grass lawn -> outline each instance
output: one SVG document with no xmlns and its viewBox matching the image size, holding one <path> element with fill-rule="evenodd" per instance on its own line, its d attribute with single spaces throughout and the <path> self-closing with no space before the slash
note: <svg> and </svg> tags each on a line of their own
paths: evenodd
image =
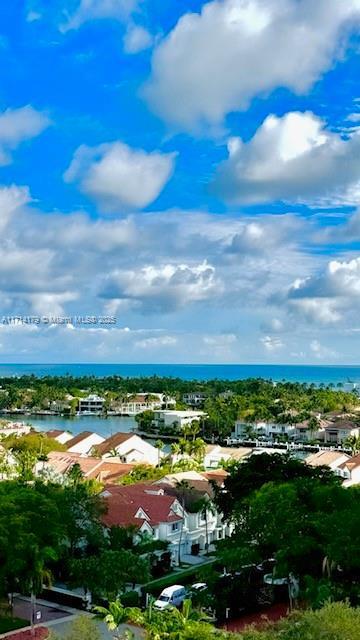
<svg viewBox="0 0 360 640">
<path fill-rule="evenodd" d="M 6 633 L 13 630 L 20 629 L 24 627 L 29 626 L 29 621 L 18 618 L 14 618 L 6 616 L 7 617 L 0 617 L 0 634 Z"/>
</svg>

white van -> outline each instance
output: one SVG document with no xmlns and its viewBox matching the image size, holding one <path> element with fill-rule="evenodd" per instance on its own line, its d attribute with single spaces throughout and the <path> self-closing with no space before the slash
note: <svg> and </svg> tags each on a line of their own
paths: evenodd
<svg viewBox="0 0 360 640">
<path fill-rule="evenodd" d="M 184 586 L 180 585 L 174 585 L 164 589 L 158 598 L 153 605 L 156 609 L 162 610 L 169 606 L 179 607 L 185 599 L 186 595 L 186 591 Z"/>
</svg>

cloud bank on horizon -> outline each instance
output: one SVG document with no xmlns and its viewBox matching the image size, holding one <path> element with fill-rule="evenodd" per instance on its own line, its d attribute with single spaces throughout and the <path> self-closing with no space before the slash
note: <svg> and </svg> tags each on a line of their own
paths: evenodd
<svg viewBox="0 0 360 640">
<path fill-rule="evenodd" d="M 0 7 L 2 75 L 0 121 L 0 359 L 4 362 L 84 361 L 125 362 L 189 362 L 350 363 L 359 361 L 357 342 L 360 301 L 360 98 L 357 79 L 360 73 L 360 0 L 190 0 L 186 3 L 150 0 L 27 0 L 23 11 L 9 2 Z M 41 325 L 5 322 L 8 316 L 117 315 L 117 326 Z"/>
</svg>

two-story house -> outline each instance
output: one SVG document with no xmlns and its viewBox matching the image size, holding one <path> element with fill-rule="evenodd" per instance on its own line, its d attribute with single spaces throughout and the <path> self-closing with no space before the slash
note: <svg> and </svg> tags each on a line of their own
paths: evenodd
<svg viewBox="0 0 360 640">
<path fill-rule="evenodd" d="M 193 553 L 196 546 L 200 552 L 209 548 L 212 543 L 231 534 L 231 528 L 223 522 L 221 514 L 216 509 L 212 501 L 213 493 L 213 489 L 208 479 L 201 474 L 195 471 L 190 471 L 170 474 L 153 484 L 162 487 L 165 493 L 176 497 L 185 508 L 184 540 L 187 544 L 186 549 L 189 554 Z"/>
<path fill-rule="evenodd" d="M 295 434 L 295 429 L 294 425 L 276 423 L 271 421 L 259 421 L 252 423 L 246 423 L 242 420 L 238 420 L 235 424 L 233 435 L 236 438 L 242 439 L 247 438 L 245 439 L 264 437 L 271 439 L 277 436 L 285 436 L 291 437 Z"/>
<path fill-rule="evenodd" d="M 157 409 L 161 409 L 163 406 L 170 407 L 174 407 L 176 404 L 176 400 L 161 393 L 139 393 L 134 395 L 130 394 L 121 402 L 114 402 L 111 406 L 112 412 L 122 414 L 120 415 L 134 416 L 147 410 L 153 411 Z"/>
<path fill-rule="evenodd" d="M 105 499 L 107 510 L 103 517 L 103 523 L 108 527 L 124 527 L 135 526 L 138 533 L 146 533 L 155 540 L 168 542 L 173 563 L 178 562 L 179 543 L 181 556 L 187 552 L 187 541 L 183 536 L 184 528 L 184 513 L 181 505 L 176 496 L 165 495 L 163 488 L 139 483 L 132 485 L 107 485 L 101 495 Z"/>
<path fill-rule="evenodd" d="M 360 431 L 360 427 L 350 420 L 346 419 L 339 419 L 329 423 L 324 429 L 324 442 L 327 443 L 341 444 L 350 436 L 359 437 Z"/>
<path fill-rule="evenodd" d="M 183 402 L 187 405 L 193 407 L 202 407 L 204 404 L 206 400 L 207 396 L 205 393 L 201 392 L 187 392 L 189 393 L 185 393 L 182 397 Z"/>
<path fill-rule="evenodd" d="M 83 398 L 79 398 L 78 409 L 78 413 L 81 415 L 98 415 L 102 413 L 104 408 L 105 403 L 105 399 L 95 394 L 91 394 Z"/>
</svg>

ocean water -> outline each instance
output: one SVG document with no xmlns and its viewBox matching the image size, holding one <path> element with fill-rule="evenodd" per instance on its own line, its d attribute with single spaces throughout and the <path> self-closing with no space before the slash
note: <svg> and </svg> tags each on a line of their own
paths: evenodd
<svg viewBox="0 0 360 640">
<path fill-rule="evenodd" d="M 279 365 L 257 364 L 129 364 L 88 364 L 0 364 L 0 377 L 28 375 L 33 374 L 37 376 L 56 375 L 90 376 L 101 377 L 116 375 L 127 377 L 152 376 L 152 375 L 178 377 L 187 380 L 198 380 L 223 379 L 232 380 L 259 377 L 276 381 L 286 380 L 319 384 L 354 382 L 360 382 L 360 365 L 337 366 L 319 365 Z"/>
</svg>

